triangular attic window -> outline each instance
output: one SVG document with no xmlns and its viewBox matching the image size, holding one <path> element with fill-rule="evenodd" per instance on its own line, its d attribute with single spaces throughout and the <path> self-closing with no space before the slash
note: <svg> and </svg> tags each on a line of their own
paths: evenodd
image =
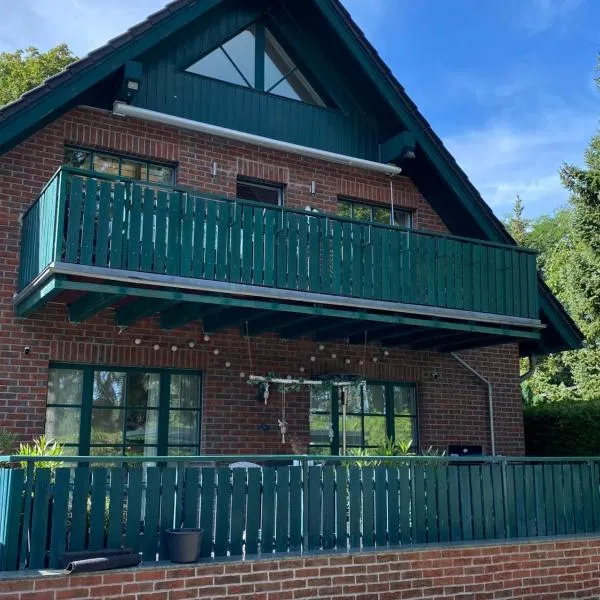
<svg viewBox="0 0 600 600">
<path fill-rule="evenodd" d="M 243 31 L 188 67 L 185 71 L 200 75 L 308 103 L 325 106 L 325 104 L 272 34 L 262 24 L 256 24 Z"/>
</svg>

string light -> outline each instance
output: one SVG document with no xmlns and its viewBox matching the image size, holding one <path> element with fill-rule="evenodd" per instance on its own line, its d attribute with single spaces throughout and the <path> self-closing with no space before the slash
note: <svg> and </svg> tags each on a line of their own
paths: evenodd
<svg viewBox="0 0 600 600">
<path fill-rule="evenodd" d="M 171 351 L 173 352 L 177 352 L 178 348 L 176 345 L 172 345 L 171 347 Z"/>
<path fill-rule="evenodd" d="M 188 347 L 192 349 L 194 348 L 196 344 L 195 343 L 194 341 L 189 341 L 188 343 Z"/>
<path fill-rule="evenodd" d="M 347 364 L 347 365 L 351 363 L 351 360 L 348 358 L 345 359 L 345 364 Z"/>
<path fill-rule="evenodd" d="M 372 357 L 374 358 L 372 359 L 374 363 L 377 363 L 379 359 L 377 358 L 379 357 L 374 356 L 376 357 Z"/>
<path fill-rule="evenodd" d="M 387 356 L 385 357 L 389 356 L 389 352 L 386 348 L 384 351 L 384 356 Z"/>
<path fill-rule="evenodd" d="M 322 351 L 326 348 L 325 347 L 323 344 L 320 344 L 318 347 L 319 350 Z"/>
<path fill-rule="evenodd" d="M 154 344 L 153 347 L 154 350 L 157 351 L 160 349 L 160 345 L 158 344 Z"/>
<path fill-rule="evenodd" d="M 217 356 L 220 354 L 220 350 L 218 349 L 214 349 L 213 352 L 214 355 Z"/>
<path fill-rule="evenodd" d="M 245 373 L 244 372 L 240 372 L 240 378 L 244 379 L 243 378 L 245 377 Z"/>
<path fill-rule="evenodd" d="M 232 367 L 231 366 L 231 362 L 229 361 L 228 361 L 225 363 L 225 367 L 228 368 Z"/>
<path fill-rule="evenodd" d="M 305 369 L 302 365 L 299 369 L 300 372 L 303 373 L 305 372 Z"/>
<path fill-rule="evenodd" d="M 205 334 L 203 338 L 204 341 L 206 342 L 210 341 L 210 336 L 207 334 Z"/>
<path fill-rule="evenodd" d="M 359 361 L 359 365 L 364 365 L 364 360 L 360 359 Z"/>
<path fill-rule="evenodd" d="M 135 338 L 134 343 L 139 346 L 142 342 L 141 338 Z"/>
<path fill-rule="evenodd" d="M 336 359 L 337 358 L 337 354 L 336 353 L 332 353 L 331 356 L 332 359 Z"/>
<path fill-rule="evenodd" d="M 316 361 L 316 357 L 314 356 L 310 356 L 310 360 L 311 362 L 315 362 Z"/>
</svg>

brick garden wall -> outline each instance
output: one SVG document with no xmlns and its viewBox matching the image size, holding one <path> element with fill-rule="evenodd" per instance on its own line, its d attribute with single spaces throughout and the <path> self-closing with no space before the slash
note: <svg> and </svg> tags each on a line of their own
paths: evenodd
<svg viewBox="0 0 600 600">
<path fill-rule="evenodd" d="M 24 575 L 0 579 L 0 600 L 81 600 L 85 599 L 154 600 L 172 600 L 205 598 L 237 600 L 288 600 L 303 599 L 386 600 L 417 599 L 456 600 L 497 600 L 511 598 L 538 600 L 593 599 L 600 597 L 600 538 L 530 543 L 385 552 L 208 564 L 189 567 L 166 566 L 93 574 L 46 576 Z"/>
<path fill-rule="evenodd" d="M 256 389 L 243 382 L 239 374 L 275 372 L 296 376 L 303 366 L 304 374 L 347 371 L 364 373 L 368 378 L 416 382 L 418 386 L 421 445 L 445 446 L 450 443 L 482 444 L 489 451 L 487 388 L 449 357 L 433 353 L 391 349 L 388 358 L 377 347 L 361 348 L 329 344 L 323 353 L 310 338 L 285 342 L 271 334 L 251 339 L 251 350 L 237 328 L 217 334 L 204 344 L 198 323 L 170 332 L 160 330 L 155 319 L 147 319 L 120 333 L 108 309 L 81 325 L 67 322 L 64 297 L 31 318 L 16 319 L 13 309 L 20 237 L 19 216 L 28 208 L 61 161 L 65 142 L 177 163 L 179 184 L 233 197 L 238 174 L 286 184 L 286 205 L 301 208 L 307 205 L 334 213 L 338 194 L 389 204 L 389 178 L 383 175 L 124 118 L 92 109 L 75 109 L 0 158 L 0 400 L 0 427 L 10 427 L 24 440 L 44 431 L 48 368 L 50 361 L 81 362 L 114 365 L 190 368 L 204 371 L 202 452 L 288 452 L 294 449 L 281 444 L 277 428 L 281 398 L 274 393 L 267 408 L 254 401 Z M 463 353 L 464 357 L 494 382 L 498 452 L 520 455 L 524 449 L 517 348 L 515 344 Z M 413 210 L 415 228 L 446 232 L 446 227 L 407 177 L 395 179 L 395 204 Z M 299 393 L 288 397 L 289 436 L 302 451 L 306 447 L 308 432 L 308 393 Z M 315 197 L 308 194 L 311 180 L 318 184 Z M 215 179 L 210 174 L 213 161 L 219 165 Z M 141 336 L 143 344 L 137 348 L 132 341 Z M 189 340 L 197 342 L 194 350 L 186 347 Z M 25 346 L 32 347 L 29 356 L 22 353 Z M 435 368 L 441 374 L 436 380 L 431 376 Z M 174 343 L 180 349 L 175 353 L 169 349 Z"/>
</svg>

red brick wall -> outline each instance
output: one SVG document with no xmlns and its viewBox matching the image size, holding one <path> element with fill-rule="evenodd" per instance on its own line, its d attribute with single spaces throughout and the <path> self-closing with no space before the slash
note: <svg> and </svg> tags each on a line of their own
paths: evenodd
<svg viewBox="0 0 600 600">
<path fill-rule="evenodd" d="M 287 205 L 300 208 L 307 205 L 334 212 L 338 194 L 389 204 L 389 180 L 387 176 L 115 116 L 103 111 L 77 108 L 0 158 L 0 399 L 0 426 L 10 427 L 26 440 L 44 430 L 48 362 L 55 361 L 162 367 L 191 368 L 204 371 L 203 452 L 286 452 L 292 449 L 281 445 L 276 423 L 281 414 L 281 395 L 273 394 L 267 408 L 254 401 L 256 389 L 246 384 L 238 374 L 276 372 L 296 376 L 302 366 L 306 373 L 334 371 L 364 372 L 370 378 L 417 382 L 419 391 L 420 433 L 422 446 L 456 443 L 483 444 L 489 452 L 487 388 L 449 357 L 433 353 L 391 349 L 388 358 L 376 347 L 367 348 L 365 365 L 359 365 L 364 349 L 330 344 L 321 353 L 310 339 L 285 342 L 270 334 L 251 339 L 252 369 L 246 340 L 234 329 L 216 335 L 206 344 L 197 323 L 173 332 L 161 331 L 155 319 L 148 319 L 120 333 L 109 309 L 83 324 L 72 324 L 67 321 L 64 301 L 53 303 L 32 318 L 16 319 L 12 306 L 18 267 L 19 219 L 61 162 L 65 142 L 117 151 L 178 163 L 178 183 L 214 193 L 234 195 L 237 174 L 285 183 Z M 464 356 L 494 382 L 498 451 L 513 454 L 523 453 L 523 431 L 516 344 L 465 353 Z M 396 204 L 414 210 L 414 227 L 445 232 L 446 227 L 407 177 L 398 177 L 394 184 Z M 302 450 L 308 441 L 308 393 L 300 393 L 288 396 L 287 411 L 291 437 Z M 311 180 L 318 184 L 315 197 L 308 195 Z M 210 174 L 213 160 L 219 165 L 215 179 Z M 138 348 L 132 341 L 141 336 L 143 344 Z M 186 346 L 191 339 L 197 343 L 193 350 Z M 431 376 L 435 368 L 441 374 L 436 380 Z M 23 353 L 24 346 L 32 347 L 29 356 Z M 179 345 L 176 353 L 169 351 L 172 344 Z M 271 429 L 258 428 L 263 422 Z M 159 343 L 159 352 L 151 348 Z"/>
<path fill-rule="evenodd" d="M 420 550 L 272 559 L 262 561 L 219 563 L 186 567 L 168 566 L 93 574 L 21 577 L 10 574 L 11 579 L 0 580 L 0 600 L 81 600 L 91 598 L 98 600 L 172 600 L 196 598 L 226 598 L 232 600 L 290 600 L 311 598 L 357 600 L 399 600 L 404 599 L 485 600 L 513 598 L 543 600 L 579 598 L 596 599 L 600 596 L 600 538 L 503 545 L 461 547 Z"/>
</svg>

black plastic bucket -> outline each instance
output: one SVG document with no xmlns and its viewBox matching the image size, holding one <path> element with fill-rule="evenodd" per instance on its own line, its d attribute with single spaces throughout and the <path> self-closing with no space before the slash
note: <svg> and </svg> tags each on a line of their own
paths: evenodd
<svg viewBox="0 0 600 600">
<path fill-rule="evenodd" d="M 167 529 L 165 533 L 170 561 L 176 563 L 192 563 L 197 561 L 201 548 L 203 530 L 192 528 L 183 528 L 179 529 Z"/>
</svg>

